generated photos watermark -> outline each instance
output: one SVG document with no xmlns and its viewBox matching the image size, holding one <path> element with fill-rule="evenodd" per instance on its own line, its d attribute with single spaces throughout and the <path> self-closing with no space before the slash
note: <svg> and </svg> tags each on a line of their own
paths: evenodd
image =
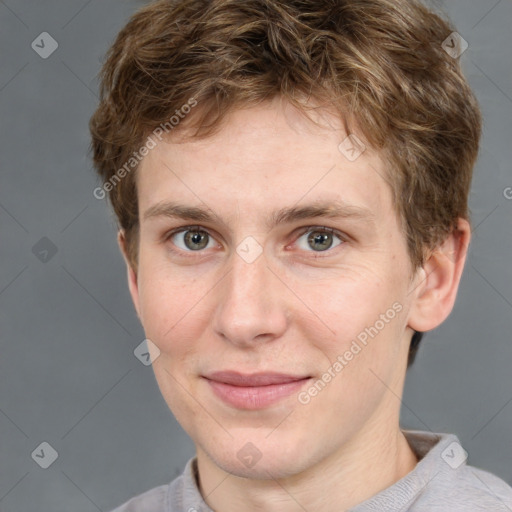
<svg viewBox="0 0 512 512">
<path fill-rule="evenodd" d="M 95 198 L 101 200 L 105 198 L 108 193 L 115 189 L 118 184 L 136 167 L 149 152 L 157 146 L 157 139 L 161 142 L 163 139 L 164 133 L 167 134 L 173 130 L 191 111 L 198 103 L 196 99 L 192 97 L 179 109 L 176 110 L 174 115 L 170 117 L 169 121 L 162 123 L 153 130 L 152 134 L 148 136 L 146 142 L 140 147 L 138 151 L 134 151 L 131 157 L 125 162 L 123 166 L 116 171 L 101 187 L 97 187 L 92 191 Z"/>
<path fill-rule="evenodd" d="M 298 400 L 301 404 L 306 405 L 326 387 L 328 383 L 332 381 L 367 345 L 370 339 L 375 338 L 396 316 L 399 313 L 403 310 L 402 304 L 396 301 L 386 312 L 380 315 L 378 320 L 376 320 L 372 326 L 366 328 L 357 335 L 356 339 L 352 340 L 350 347 L 341 355 L 337 356 L 336 360 L 308 389 L 303 391 L 298 394 Z"/>
</svg>

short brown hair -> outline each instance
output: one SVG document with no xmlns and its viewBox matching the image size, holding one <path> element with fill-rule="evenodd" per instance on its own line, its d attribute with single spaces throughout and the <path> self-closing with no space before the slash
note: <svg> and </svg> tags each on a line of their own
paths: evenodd
<svg viewBox="0 0 512 512">
<path fill-rule="evenodd" d="M 224 117 L 231 111 L 280 96 L 305 112 L 304 98 L 312 98 L 339 114 L 343 120 L 355 120 L 366 145 L 382 152 L 387 161 L 388 179 L 414 269 L 423 264 L 427 253 L 441 243 L 453 231 L 457 217 L 469 219 L 467 200 L 481 132 L 481 116 L 477 102 L 462 73 L 459 60 L 449 55 L 441 45 L 454 30 L 450 23 L 415 0 L 159 0 L 144 7 L 134 14 L 118 35 L 108 53 L 101 72 L 100 104 L 90 121 L 94 165 L 104 182 L 111 182 L 108 193 L 120 226 L 124 230 L 131 264 L 136 270 L 139 220 L 135 179 L 136 167 L 112 184 L 113 179 L 156 127 L 161 126 L 193 100 L 199 105 L 175 130 L 186 124 L 195 128 L 194 137 L 206 137 L 218 130 Z"/>
</svg>

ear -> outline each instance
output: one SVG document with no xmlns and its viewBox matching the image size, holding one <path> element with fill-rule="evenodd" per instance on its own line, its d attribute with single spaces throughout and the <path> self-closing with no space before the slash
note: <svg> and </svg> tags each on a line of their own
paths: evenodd
<svg viewBox="0 0 512 512">
<path fill-rule="evenodd" d="M 421 269 L 417 272 L 412 291 L 414 296 L 409 313 L 409 327 L 419 332 L 429 331 L 440 325 L 449 315 L 453 308 L 461 277 L 465 263 L 471 235 L 471 227 L 467 220 L 459 218 L 457 222 L 457 226 L 441 245 L 434 249 Z"/>
<path fill-rule="evenodd" d="M 124 230 L 119 230 L 117 238 L 120 249 L 126 264 L 127 270 L 127 276 L 129 289 L 135 309 L 140 320 L 141 320 L 139 305 L 139 291 L 138 286 L 137 275 L 136 271 L 133 267 L 128 256 L 126 241 Z"/>
</svg>

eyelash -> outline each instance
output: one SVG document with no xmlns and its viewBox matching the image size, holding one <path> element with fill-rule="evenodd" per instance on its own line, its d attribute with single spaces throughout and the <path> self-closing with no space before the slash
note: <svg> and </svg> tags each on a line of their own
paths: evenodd
<svg viewBox="0 0 512 512">
<path fill-rule="evenodd" d="M 348 241 L 348 236 L 336 229 L 325 226 L 312 225 L 314 226 L 306 226 L 301 228 L 294 243 L 305 234 L 315 231 L 329 233 L 339 238 L 341 243 L 324 251 L 305 251 L 308 252 L 313 253 L 315 258 L 327 257 L 322 255 L 322 253 L 330 253 L 326 256 L 330 256 L 335 249 L 342 246 Z M 184 226 L 175 229 L 167 233 L 163 236 L 163 242 L 166 243 L 176 234 L 190 231 L 198 231 L 206 233 L 211 238 L 216 239 L 208 230 L 201 226 L 195 225 L 191 226 Z M 193 251 L 180 249 L 169 248 L 170 252 L 184 254 L 185 252 L 186 257 L 195 257 L 192 253 L 196 252 L 199 257 L 204 250 Z"/>
</svg>

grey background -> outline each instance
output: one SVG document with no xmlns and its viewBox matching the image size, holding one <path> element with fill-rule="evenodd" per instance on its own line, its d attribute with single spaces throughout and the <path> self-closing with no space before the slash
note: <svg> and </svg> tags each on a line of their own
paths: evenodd
<svg viewBox="0 0 512 512">
<path fill-rule="evenodd" d="M 194 451 L 192 443 L 173 418 L 159 392 L 150 367 L 143 366 L 133 355 L 133 350 L 144 338 L 127 291 L 124 267 L 115 241 L 115 222 L 105 202 L 94 198 L 91 191 L 98 185 L 90 163 L 88 121 L 97 103 L 97 75 L 105 50 L 141 1 L 58 0 L 0 0 L 0 224 L 1 228 L 0 307 L 0 508 L 2 512 L 70 511 L 79 512 L 106 511 L 137 494 L 175 478 Z M 512 64 L 512 1 L 449 0 L 435 3 L 450 15 L 470 46 L 461 58 L 467 75 L 481 103 L 485 118 L 484 135 L 470 201 L 475 229 L 468 262 L 453 313 L 443 326 L 427 335 L 415 364 L 408 374 L 402 409 L 402 427 L 458 433 L 473 465 L 487 469 L 512 484 L 512 381 L 510 377 L 512 313 L 512 203 L 503 193 L 512 183 Z M 48 59 L 42 59 L 31 47 L 32 40 L 46 30 L 60 45 Z M 39 468 L 30 455 L 44 440 L 58 452 L 58 459 L 47 469 Z M 42 262 L 32 250 L 46 236 L 58 251 Z"/>
</svg>

